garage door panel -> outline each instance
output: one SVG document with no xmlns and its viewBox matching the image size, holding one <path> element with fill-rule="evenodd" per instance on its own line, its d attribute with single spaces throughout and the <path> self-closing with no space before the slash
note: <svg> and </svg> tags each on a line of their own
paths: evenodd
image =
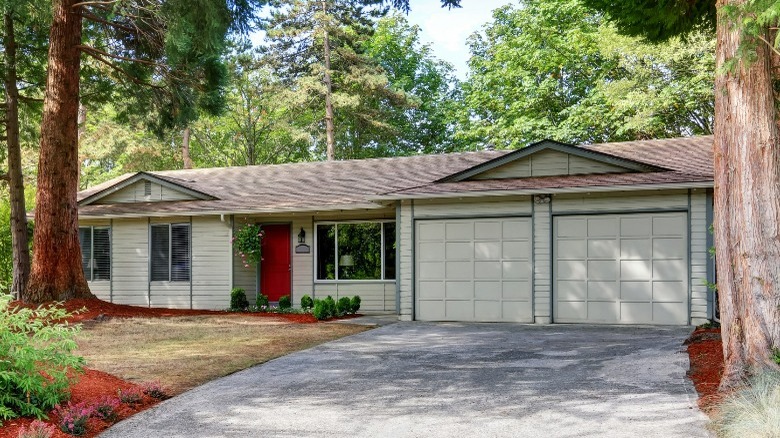
<svg viewBox="0 0 780 438">
<path fill-rule="evenodd" d="M 422 320 L 463 321 L 509 321 L 532 322 L 531 289 L 531 227 L 529 218 L 487 218 L 479 219 L 426 220 L 417 221 L 416 230 L 427 228 L 428 233 L 421 233 L 429 240 L 417 240 L 416 245 L 416 318 Z"/>
<path fill-rule="evenodd" d="M 554 218 L 554 320 L 563 322 L 686 324 L 688 320 L 688 269 L 687 213 L 649 213 L 565 216 Z M 578 253 L 584 245 L 588 254 Z M 588 225 L 581 236 L 583 223 Z M 568 226 L 573 226 L 574 230 L 564 230 Z"/>
<path fill-rule="evenodd" d="M 431 240 L 444 240 L 445 236 L 445 228 L 444 224 L 438 223 L 421 223 L 417 229 L 416 238 L 420 242 Z"/>
<path fill-rule="evenodd" d="M 446 229 L 445 238 L 449 241 L 466 241 L 473 240 L 474 234 L 474 226 L 473 222 L 447 222 L 445 228 Z"/>
<path fill-rule="evenodd" d="M 653 240 L 652 247 L 652 256 L 655 258 L 682 258 L 686 257 L 687 251 L 687 242 L 680 238 L 657 238 Z"/>
<path fill-rule="evenodd" d="M 587 245 L 587 258 L 604 259 L 613 259 L 618 256 L 619 250 L 619 241 L 615 239 L 598 239 L 594 240 L 588 240 Z"/>
<path fill-rule="evenodd" d="M 587 298 L 590 300 L 605 300 L 614 301 L 620 298 L 620 284 L 616 281 L 587 281 Z"/>
<path fill-rule="evenodd" d="M 500 241 L 493 241 L 489 242 L 474 242 L 474 258 L 478 260 L 500 260 L 502 253 L 502 246 Z"/>
<path fill-rule="evenodd" d="M 446 264 L 446 279 L 462 279 L 469 280 L 473 278 L 474 274 L 473 266 L 473 262 L 468 261 L 468 262 L 453 261 L 453 262 L 448 261 Z"/>
<path fill-rule="evenodd" d="M 476 221 L 474 225 L 474 236 L 475 240 L 497 240 L 501 239 L 502 233 L 502 224 L 498 221 Z"/>
<path fill-rule="evenodd" d="M 502 266 L 501 262 L 497 261 L 478 261 L 474 263 L 474 279 L 496 279 L 500 280 L 502 276 Z"/>
<path fill-rule="evenodd" d="M 630 260 L 634 259 L 645 260 L 653 258 L 654 248 L 654 244 L 653 239 L 649 238 L 635 239 L 631 239 L 621 239 L 620 246 L 620 258 L 623 260 Z"/>
</svg>

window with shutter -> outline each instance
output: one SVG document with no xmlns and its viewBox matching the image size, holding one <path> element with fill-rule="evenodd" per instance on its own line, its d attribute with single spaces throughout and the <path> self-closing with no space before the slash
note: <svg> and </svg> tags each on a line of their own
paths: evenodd
<svg viewBox="0 0 780 438">
<path fill-rule="evenodd" d="M 150 262 L 151 274 L 151 281 L 190 281 L 190 224 L 156 224 L 151 226 Z"/>
<path fill-rule="evenodd" d="M 110 234 L 110 228 L 104 227 L 79 227 L 79 237 L 82 256 L 82 267 L 86 281 L 111 280 L 111 257 Z"/>
</svg>

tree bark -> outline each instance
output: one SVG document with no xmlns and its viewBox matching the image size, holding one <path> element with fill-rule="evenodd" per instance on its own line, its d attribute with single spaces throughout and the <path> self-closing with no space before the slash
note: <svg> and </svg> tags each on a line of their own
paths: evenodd
<svg viewBox="0 0 780 438">
<path fill-rule="evenodd" d="M 772 359 L 772 351 L 780 347 L 780 220 L 780 138 L 773 92 L 772 53 L 764 43 L 755 44 L 755 59 L 745 59 L 738 51 L 745 38 L 740 26 L 732 22 L 728 14 L 719 12 L 717 30 L 715 113 L 716 117 L 714 153 L 715 177 L 715 211 L 714 226 L 725 367 L 720 389 L 727 390 L 743 382 L 744 378 L 766 369 L 780 369 Z M 719 0 L 717 6 L 719 11 L 726 5 L 743 5 L 747 0 Z M 737 61 L 730 68 L 728 61 Z"/>
<path fill-rule="evenodd" d="M 14 295 L 21 297 L 26 287 L 30 273 L 30 264 L 29 241 L 26 214 L 21 158 L 21 151 L 19 133 L 19 95 L 17 84 L 16 55 L 17 51 L 12 13 L 8 11 L 4 14 L 4 40 L 6 72 L 5 78 L 6 102 L 6 138 L 8 153 L 8 178 L 11 208 L 10 221 L 12 237 L 13 279 L 11 290 Z"/>
<path fill-rule="evenodd" d="M 186 127 L 183 132 L 182 149 L 183 165 L 184 169 L 193 169 L 192 161 L 190 155 L 190 138 L 191 132 L 190 127 Z"/>
<path fill-rule="evenodd" d="M 331 58 L 330 44 L 329 43 L 328 22 L 323 24 L 324 36 L 324 40 L 323 44 L 324 52 L 324 82 L 326 87 L 325 102 L 326 142 L 326 156 L 328 161 L 335 160 L 335 138 L 334 115 L 332 100 Z M 328 15 L 326 1 L 322 0 L 322 8 L 324 16 Z"/>
<path fill-rule="evenodd" d="M 80 53 L 78 46 L 81 42 L 82 23 L 79 11 L 73 6 L 80 0 L 55 0 L 53 6 L 53 18 L 50 32 L 47 79 L 41 128 L 40 154 L 38 168 L 38 187 L 35 212 L 34 255 L 30 281 L 24 297 L 26 302 L 39 303 L 54 300 L 66 300 L 76 298 L 94 298 L 90 291 L 82 270 L 78 230 L 77 196 L 79 173 L 78 146 L 79 83 Z"/>
</svg>

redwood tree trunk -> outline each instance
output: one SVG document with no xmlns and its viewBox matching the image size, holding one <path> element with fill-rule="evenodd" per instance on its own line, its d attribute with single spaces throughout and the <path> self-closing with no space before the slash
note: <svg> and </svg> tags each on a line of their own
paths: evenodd
<svg viewBox="0 0 780 438">
<path fill-rule="evenodd" d="M 190 140 L 191 132 L 190 127 L 186 127 L 183 132 L 182 148 L 183 166 L 184 169 L 193 169 L 192 161 L 190 155 Z"/>
<path fill-rule="evenodd" d="M 38 303 L 53 300 L 66 300 L 76 298 L 93 298 L 82 271 L 78 231 L 77 195 L 79 171 L 78 148 L 79 86 L 80 53 L 78 46 L 81 42 L 82 19 L 73 6 L 78 0 L 54 0 L 53 19 L 50 32 L 47 79 L 41 128 L 40 155 L 38 169 L 38 187 L 35 213 L 34 256 L 30 280 L 24 299 L 28 302 Z"/>
<path fill-rule="evenodd" d="M 21 157 L 21 151 L 19 135 L 19 94 L 17 86 L 16 55 L 16 45 L 12 12 L 5 12 L 4 17 L 4 38 L 6 73 L 5 77 L 6 103 L 6 137 L 8 153 L 8 179 L 11 205 L 10 222 L 12 238 L 13 280 L 11 291 L 19 297 L 23 294 L 29 278 L 30 266 L 29 239 L 27 225 Z"/>
<path fill-rule="evenodd" d="M 325 102 L 326 142 L 326 156 L 328 161 L 335 160 L 335 138 L 334 115 L 332 99 L 331 59 L 328 30 L 327 29 L 328 23 L 326 22 L 323 27 L 324 29 L 324 62 L 325 66 L 324 71 L 324 82 L 326 87 Z M 326 17 L 327 11 L 326 1 L 322 0 L 322 7 L 323 13 Z"/>
<path fill-rule="evenodd" d="M 772 350 L 780 347 L 780 137 L 778 130 L 772 79 L 772 54 L 764 43 L 756 44 L 756 58 L 748 61 L 737 52 L 744 39 L 740 27 L 730 21 L 728 14 L 719 13 L 717 29 L 717 57 L 715 103 L 715 211 L 714 226 L 725 368 L 721 386 L 724 390 L 733 387 L 752 374 L 765 369 L 779 369 L 772 359 Z M 743 4 L 746 0 L 719 0 L 717 6 L 720 11 L 725 4 Z M 737 60 L 732 69 L 725 64 L 729 60 Z"/>
</svg>

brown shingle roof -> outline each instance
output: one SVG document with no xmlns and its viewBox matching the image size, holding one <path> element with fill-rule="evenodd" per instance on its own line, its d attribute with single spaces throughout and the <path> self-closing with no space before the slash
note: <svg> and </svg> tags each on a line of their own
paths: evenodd
<svg viewBox="0 0 780 438">
<path fill-rule="evenodd" d="M 708 183 L 712 181 L 712 136 L 704 136 L 661 140 L 653 140 L 587 145 L 583 148 L 664 168 L 671 171 L 545 177 L 436 183 L 440 179 L 503 155 L 510 151 L 490 151 L 392 158 L 274 165 L 150 172 L 157 177 L 218 198 L 211 200 L 92 205 L 80 206 L 80 216 L 92 217 L 225 213 L 238 213 L 354 209 L 379 207 L 371 200 L 424 196 L 443 196 L 460 192 L 481 192 L 526 191 L 533 194 L 548 189 L 674 184 Z M 79 193 L 80 200 L 133 176 L 128 174 Z"/>
</svg>

